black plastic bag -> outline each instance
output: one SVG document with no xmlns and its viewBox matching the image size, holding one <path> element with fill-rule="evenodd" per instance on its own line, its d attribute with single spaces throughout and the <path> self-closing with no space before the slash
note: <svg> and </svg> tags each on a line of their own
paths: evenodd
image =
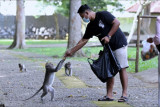
<svg viewBox="0 0 160 107">
<path fill-rule="evenodd" d="M 111 78 L 115 76 L 121 69 L 120 65 L 118 61 L 114 55 L 109 45 L 108 43 L 106 46 L 105 45 L 103 51 L 100 51 L 98 59 L 95 60 L 88 58 L 88 61 L 92 70 L 97 77 L 103 82 L 107 82 L 108 78 Z M 90 60 L 93 62 L 92 64 L 90 61 Z"/>
</svg>

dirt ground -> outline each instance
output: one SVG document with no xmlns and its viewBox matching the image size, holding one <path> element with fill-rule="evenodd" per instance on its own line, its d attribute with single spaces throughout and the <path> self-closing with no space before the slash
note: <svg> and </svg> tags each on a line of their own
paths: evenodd
<svg viewBox="0 0 160 107">
<path fill-rule="evenodd" d="M 31 53 L 17 52 L 10 50 L 6 50 L 2 49 L 4 50 L 0 50 L 0 63 L 1 61 L 0 68 L 0 100 L 4 103 L 6 107 L 96 107 L 101 105 L 93 103 L 106 94 L 105 83 L 100 82 L 91 70 L 87 61 L 83 62 L 67 59 L 66 62 L 71 61 L 73 66 L 73 77 L 66 79 L 64 74 L 56 75 L 55 81 L 53 86 L 55 90 L 55 94 L 54 101 L 50 101 L 50 93 L 45 98 L 45 103 L 43 104 L 41 103 L 40 98 L 42 90 L 38 95 L 31 99 L 27 101 L 21 101 L 27 98 L 34 94 L 41 86 L 43 82 L 45 72 L 44 65 L 47 61 L 49 61 L 56 65 L 61 59 L 53 59 L 55 58 L 40 55 Z M 139 73 L 135 74 L 128 73 L 129 79 L 128 90 L 129 98 L 128 105 L 136 107 L 158 107 L 158 78 L 156 69 L 150 69 L 152 70 L 143 71 L 143 73 Z M 116 75 L 115 79 L 115 83 L 113 93 L 114 91 L 114 97 L 116 101 L 120 98 L 122 89 L 121 90 L 121 85 L 119 79 L 119 75 Z M 22 72 L 24 73 L 19 72 L 18 63 L 26 64 L 27 72 Z M 74 81 L 78 81 L 81 83 L 85 84 L 85 88 L 74 84 L 78 84 Z M 66 80 L 66 84 L 68 81 L 68 85 L 70 85 L 73 87 L 68 87 L 63 81 L 64 77 Z M 105 106 L 102 107 L 110 107 L 107 101 Z M 61 71 L 58 72 L 63 72 L 63 67 Z M 117 104 L 121 107 L 120 103 Z M 152 76 L 149 76 L 151 72 Z"/>
</svg>

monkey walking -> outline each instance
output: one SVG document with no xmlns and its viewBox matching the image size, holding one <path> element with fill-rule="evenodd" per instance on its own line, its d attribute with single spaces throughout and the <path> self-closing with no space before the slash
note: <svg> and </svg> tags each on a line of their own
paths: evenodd
<svg viewBox="0 0 160 107">
<path fill-rule="evenodd" d="M 20 71 L 21 72 L 27 72 L 26 68 L 24 64 L 19 64 L 21 63 L 18 64 Z"/>
<path fill-rule="evenodd" d="M 51 102 L 53 100 L 54 96 L 54 88 L 52 87 L 55 77 L 55 72 L 56 72 L 61 69 L 62 66 L 64 61 L 66 60 L 64 59 L 62 60 L 58 63 L 56 68 L 54 67 L 52 63 L 48 63 L 48 61 L 45 66 L 46 70 L 44 81 L 42 87 L 32 96 L 27 99 L 23 100 L 24 101 L 28 100 L 32 98 L 36 95 L 43 89 L 43 92 L 41 96 L 41 100 L 43 103 L 43 98 L 49 91 L 51 94 Z"/>
<path fill-rule="evenodd" d="M 72 67 L 70 62 L 67 62 L 65 65 L 65 74 L 68 76 L 72 76 Z"/>
</svg>

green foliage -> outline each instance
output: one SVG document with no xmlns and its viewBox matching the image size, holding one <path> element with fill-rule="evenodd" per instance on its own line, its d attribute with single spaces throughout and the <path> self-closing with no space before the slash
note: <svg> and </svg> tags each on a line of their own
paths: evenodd
<svg viewBox="0 0 160 107">
<path fill-rule="evenodd" d="M 116 10 L 118 11 L 122 11 L 123 9 L 122 4 L 119 4 L 121 3 L 117 0 L 81 0 L 82 2 L 82 4 L 87 4 L 91 7 L 93 11 L 98 11 L 107 10 L 107 6 L 109 5 L 115 7 Z M 57 8 L 56 12 L 61 14 L 67 17 L 69 16 L 70 0 L 37 0 L 40 1 L 46 4 L 47 5 L 53 5 L 57 7 Z"/>
<path fill-rule="evenodd" d="M 69 1 L 71 0 L 37 0 L 37 1 L 41 2 L 46 5 L 49 5 L 56 6 L 56 7 L 55 13 L 58 13 L 64 16 L 68 17 L 69 15 L 69 8 L 70 6 Z"/>
<path fill-rule="evenodd" d="M 69 16 L 69 12 L 70 8 L 69 10 L 70 7 L 69 0 L 62 0 L 62 5 L 61 3 L 61 5 L 57 5 L 56 4 L 57 8 L 56 12 L 61 14 L 67 17 Z M 61 0 L 55 0 L 57 1 L 61 1 Z"/>
<path fill-rule="evenodd" d="M 107 2 L 106 2 L 103 0 L 82 0 L 82 4 L 86 4 L 94 11 L 98 11 L 107 10 Z"/>
<path fill-rule="evenodd" d="M 121 11 L 123 10 L 122 6 L 123 5 L 119 3 L 118 0 L 82 0 L 82 4 L 86 4 L 89 5 L 92 10 L 98 12 L 96 11 L 100 11 L 107 10 L 107 7 L 108 5 L 116 7 L 116 10 Z"/>
</svg>

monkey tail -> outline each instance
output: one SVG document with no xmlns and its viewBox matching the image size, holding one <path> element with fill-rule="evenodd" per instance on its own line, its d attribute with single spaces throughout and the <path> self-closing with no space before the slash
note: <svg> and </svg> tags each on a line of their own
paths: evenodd
<svg viewBox="0 0 160 107">
<path fill-rule="evenodd" d="M 32 98 L 40 92 L 43 88 L 43 85 L 34 95 L 24 100 L 21 101 L 25 101 L 28 100 Z"/>
</svg>

